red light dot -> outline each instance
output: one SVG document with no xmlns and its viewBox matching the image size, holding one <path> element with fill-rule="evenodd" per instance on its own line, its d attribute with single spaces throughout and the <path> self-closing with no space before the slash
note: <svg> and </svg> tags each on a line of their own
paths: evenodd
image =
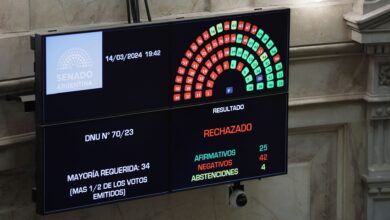
<svg viewBox="0 0 390 220">
<path fill-rule="evenodd" d="M 196 83 L 196 90 L 202 90 L 203 86 L 203 84 L 201 83 Z"/>
<path fill-rule="evenodd" d="M 183 79 L 183 77 L 181 76 L 176 76 L 175 81 L 177 83 L 182 83 Z"/>
<path fill-rule="evenodd" d="M 224 51 L 224 55 L 225 57 L 229 57 L 230 53 L 230 48 L 225 48 Z"/>
<path fill-rule="evenodd" d="M 205 49 L 202 49 L 200 53 L 203 57 L 206 57 L 208 53 Z"/>
<path fill-rule="evenodd" d="M 215 81 L 218 77 L 218 75 L 214 72 L 213 71 L 210 75 L 210 78 L 214 80 Z"/>
<path fill-rule="evenodd" d="M 208 73 L 208 69 L 206 67 L 202 67 L 201 72 L 204 76 L 205 75 Z"/>
<path fill-rule="evenodd" d="M 215 63 L 219 60 L 218 59 L 216 55 L 212 55 L 211 58 L 212 62 Z"/>
<path fill-rule="evenodd" d="M 209 33 L 207 32 L 209 31 L 204 31 L 202 35 L 205 41 L 207 41 L 210 37 Z"/>
<path fill-rule="evenodd" d="M 205 64 L 207 67 L 208 68 L 210 69 L 212 66 L 212 62 L 209 60 L 207 60 Z"/>
<path fill-rule="evenodd" d="M 188 84 L 192 84 L 193 82 L 193 78 L 189 76 L 187 76 L 186 79 L 186 83 Z"/>
<path fill-rule="evenodd" d="M 227 34 L 224 36 L 224 40 L 225 44 L 231 43 L 230 42 L 230 36 L 231 35 Z"/>
<path fill-rule="evenodd" d="M 217 73 L 220 74 L 223 72 L 223 69 L 221 65 L 218 65 L 216 68 Z"/>
<path fill-rule="evenodd" d="M 218 60 L 223 59 L 224 55 L 223 56 L 223 51 L 221 50 L 220 49 L 217 53 L 218 59 L 220 59 Z"/>
<path fill-rule="evenodd" d="M 219 45 L 218 46 L 218 41 L 214 39 L 214 41 L 213 39 L 211 43 L 212 45 L 212 46 L 214 49 L 218 47 Z"/>
<path fill-rule="evenodd" d="M 274 63 L 276 63 L 280 61 L 280 55 L 278 54 L 274 56 L 273 59 Z"/>
<path fill-rule="evenodd" d="M 251 27 L 251 23 L 247 22 L 245 25 L 245 31 L 248 32 L 249 32 Z"/>
<path fill-rule="evenodd" d="M 211 44 L 210 43 L 206 45 L 206 50 L 209 52 L 211 52 L 213 49 Z"/>
<path fill-rule="evenodd" d="M 224 24 L 224 30 L 226 31 L 230 29 L 230 22 L 229 21 L 225 21 Z"/>
<path fill-rule="evenodd" d="M 244 66 L 245 65 L 241 62 L 240 61 L 237 65 L 236 69 L 239 71 L 243 71 L 242 70 Z"/>
<path fill-rule="evenodd" d="M 224 70 L 228 70 L 230 67 L 229 61 L 225 61 L 224 63 L 223 61 L 223 66 Z"/>
<path fill-rule="evenodd" d="M 213 88 L 214 84 L 215 83 L 211 80 L 208 80 L 206 84 L 207 87 L 212 88 Z"/>
<path fill-rule="evenodd" d="M 179 67 L 177 73 L 181 75 L 184 75 L 185 71 L 185 68 L 183 67 Z"/>
<path fill-rule="evenodd" d="M 194 61 L 193 63 L 192 61 L 191 67 L 196 70 L 198 69 L 199 65 L 198 63 Z"/>
<path fill-rule="evenodd" d="M 195 98 L 201 98 L 202 96 L 202 91 L 196 91 L 195 94 Z"/>
<path fill-rule="evenodd" d="M 191 99 L 191 93 L 187 92 L 189 93 L 184 93 L 184 100 L 188 100 Z"/>
<path fill-rule="evenodd" d="M 231 42 L 234 42 L 232 43 L 236 42 L 236 34 L 231 34 Z"/>
<path fill-rule="evenodd" d="M 196 62 L 201 63 L 203 59 L 203 57 L 199 55 L 198 54 L 195 58 Z"/>
<path fill-rule="evenodd" d="M 193 69 L 189 69 L 188 74 L 189 76 L 194 77 L 196 73 L 197 72 Z"/>
<path fill-rule="evenodd" d="M 191 59 L 193 55 L 193 53 L 189 50 L 187 50 L 186 53 L 186 57 L 189 59 Z"/>
<path fill-rule="evenodd" d="M 205 96 L 207 97 L 211 97 L 213 93 L 211 89 L 209 89 L 205 91 Z"/>
<path fill-rule="evenodd" d="M 188 59 L 184 58 L 182 58 L 181 63 L 183 66 L 187 66 L 189 62 Z"/>
<path fill-rule="evenodd" d="M 249 37 L 248 39 L 248 36 L 244 36 L 242 42 L 242 44 L 246 45 L 248 41 Z"/>
<path fill-rule="evenodd" d="M 213 48 L 214 49 L 218 47 L 218 41 L 216 40 L 212 40 L 211 43 L 211 45 Z"/>
<path fill-rule="evenodd" d="M 180 101 L 181 97 L 180 98 L 180 94 L 174 94 L 173 97 L 173 101 Z"/>
<path fill-rule="evenodd" d="M 238 30 L 243 30 L 244 28 L 244 21 L 239 21 L 238 24 Z"/>
<path fill-rule="evenodd" d="M 191 91 L 192 87 L 191 85 L 185 85 L 185 91 L 187 92 Z"/>
<path fill-rule="evenodd" d="M 180 92 L 181 90 L 181 86 L 179 85 L 175 85 L 174 88 L 174 92 Z"/>
<path fill-rule="evenodd" d="M 192 43 L 190 47 L 193 52 L 196 52 L 198 48 L 198 46 L 194 43 Z"/>
<path fill-rule="evenodd" d="M 205 76 L 204 76 L 200 74 L 199 73 L 197 80 L 200 82 L 204 82 L 205 78 Z"/>
<path fill-rule="evenodd" d="M 201 36 L 197 37 L 196 41 L 199 46 L 203 44 L 204 41 L 203 40 Z"/>
<path fill-rule="evenodd" d="M 258 27 L 255 25 L 253 25 L 251 31 L 250 31 L 253 35 L 257 35 L 256 34 L 258 30 Z"/>
<path fill-rule="evenodd" d="M 219 46 L 223 45 L 224 43 L 224 39 L 221 35 L 219 38 L 218 36 L 218 42 Z"/>
<path fill-rule="evenodd" d="M 264 48 L 261 47 L 260 46 L 256 52 L 257 55 L 260 56 L 262 56 L 260 55 L 264 52 Z"/>
</svg>

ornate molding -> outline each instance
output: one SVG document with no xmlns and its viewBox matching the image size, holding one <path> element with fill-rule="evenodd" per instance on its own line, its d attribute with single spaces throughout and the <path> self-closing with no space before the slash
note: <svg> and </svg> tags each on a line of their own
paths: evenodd
<svg viewBox="0 0 390 220">
<path fill-rule="evenodd" d="M 352 31 L 352 39 L 357 42 L 366 44 L 377 43 L 390 43 L 390 29 L 389 25 L 390 21 L 390 3 L 385 5 L 367 13 L 363 14 L 353 11 L 348 13 L 344 15 L 344 20 L 345 18 L 347 24 Z"/>
<path fill-rule="evenodd" d="M 379 176 L 379 177 L 388 176 L 390 181 L 390 102 L 379 102 L 375 103 L 368 103 L 367 108 L 367 132 L 368 168 L 368 177 L 372 178 Z"/>
<path fill-rule="evenodd" d="M 390 44 L 368 44 L 364 45 L 364 50 L 366 54 L 371 55 L 389 55 L 390 53 Z"/>
<path fill-rule="evenodd" d="M 379 66 L 378 73 L 378 82 L 379 86 L 383 86 L 390 87 L 390 62 L 388 63 L 379 63 L 378 66 Z"/>
<path fill-rule="evenodd" d="M 390 9 L 390 5 L 385 5 L 383 6 L 378 8 L 374 10 L 364 14 L 361 14 L 357 12 L 350 12 L 344 15 L 344 19 L 346 20 L 348 26 L 355 30 L 363 30 L 363 31 L 377 26 L 382 24 L 387 21 L 389 17 Z"/>
<path fill-rule="evenodd" d="M 369 114 L 368 116 L 370 120 L 379 120 L 390 119 L 390 103 L 385 103 L 387 102 L 383 103 L 371 104 L 369 107 Z"/>
<path fill-rule="evenodd" d="M 363 181 L 366 185 L 368 189 L 368 194 L 372 196 L 375 196 L 386 195 L 390 196 L 390 177 L 372 177 L 365 175 L 363 175 L 362 178 Z"/>
<path fill-rule="evenodd" d="M 388 5 L 388 0 L 364 0 L 363 3 L 362 7 L 363 13 L 367 13 L 372 11 L 376 9 L 386 5 L 387 3 Z"/>
<path fill-rule="evenodd" d="M 378 219 L 377 215 L 381 216 L 381 213 L 387 212 L 377 205 L 381 203 L 386 205 L 390 199 L 390 177 L 386 176 L 371 176 L 363 175 L 362 177 L 362 181 L 365 186 L 367 190 L 366 199 L 366 203 L 367 205 L 366 210 L 367 214 L 366 219 Z M 382 206 L 385 207 L 387 206 Z"/>
</svg>

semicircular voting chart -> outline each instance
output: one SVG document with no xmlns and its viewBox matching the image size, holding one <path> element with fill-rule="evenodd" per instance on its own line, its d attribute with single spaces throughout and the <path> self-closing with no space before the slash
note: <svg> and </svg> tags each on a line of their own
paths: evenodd
<svg viewBox="0 0 390 220">
<path fill-rule="evenodd" d="M 268 90 L 273 90 L 277 88 L 284 88 L 286 85 L 285 69 L 282 62 L 283 58 L 271 36 L 259 25 L 241 19 L 239 20 L 227 20 L 223 22 L 218 22 L 208 28 L 198 35 L 189 46 L 180 61 L 175 73 L 173 89 L 173 101 L 178 102 L 188 100 L 205 99 L 213 97 L 217 91 L 227 97 L 234 95 L 238 89 L 249 95 L 261 94 Z M 240 84 L 217 86 L 223 79 L 232 74 L 236 74 L 235 79 L 242 81 Z"/>
</svg>

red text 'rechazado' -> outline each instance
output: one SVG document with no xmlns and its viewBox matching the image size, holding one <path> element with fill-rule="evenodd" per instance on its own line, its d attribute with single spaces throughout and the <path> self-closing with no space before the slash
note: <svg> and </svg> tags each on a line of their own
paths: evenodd
<svg viewBox="0 0 390 220">
<path fill-rule="evenodd" d="M 204 129 L 204 130 L 203 134 L 204 138 L 215 137 L 219 136 L 235 134 L 240 133 L 252 132 L 253 127 L 252 123 L 242 123 L 244 124 L 239 124 L 222 127 L 208 129 Z"/>
</svg>

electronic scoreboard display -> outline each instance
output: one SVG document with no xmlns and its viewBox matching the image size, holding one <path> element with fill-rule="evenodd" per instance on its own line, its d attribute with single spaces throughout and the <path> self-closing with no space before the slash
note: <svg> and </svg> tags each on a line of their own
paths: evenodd
<svg viewBox="0 0 390 220">
<path fill-rule="evenodd" d="M 259 178 L 287 173 L 288 62 L 290 9 L 276 9 L 215 16 L 119 26 L 107 28 L 72 32 L 36 34 L 34 42 L 35 46 L 37 145 L 37 212 L 43 214 L 162 194 L 195 188 Z"/>
</svg>

